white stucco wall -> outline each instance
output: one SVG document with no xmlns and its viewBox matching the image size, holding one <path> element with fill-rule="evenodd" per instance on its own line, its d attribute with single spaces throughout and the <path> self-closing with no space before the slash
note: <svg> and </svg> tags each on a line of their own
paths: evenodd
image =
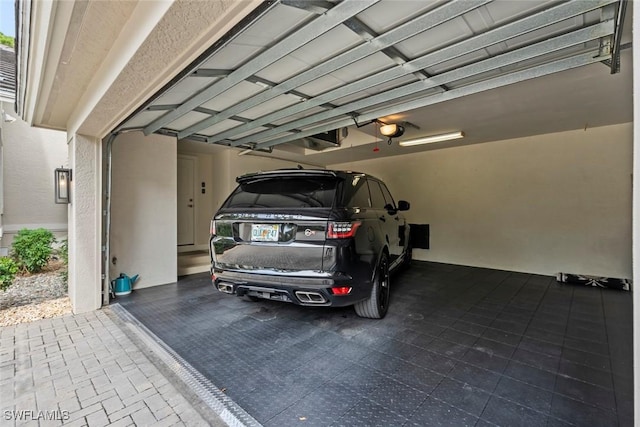
<svg viewBox="0 0 640 427">
<path fill-rule="evenodd" d="M 431 224 L 431 250 L 414 250 L 414 259 L 552 275 L 558 272 L 566 272 L 629 278 L 631 274 L 631 238 L 632 124 L 618 125 L 459 147 L 373 160 L 332 165 L 331 168 L 356 170 L 373 174 L 386 181 L 396 198 L 411 201 L 411 210 L 405 214 L 410 222 Z"/>
<path fill-rule="evenodd" d="M 175 138 L 156 135 L 144 136 L 139 132 L 120 135 L 113 144 L 112 166 L 113 170 L 111 218 L 111 235 L 110 258 L 117 257 L 116 265 L 110 262 L 110 278 L 116 277 L 122 272 L 129 275 L 140 274 L 140 279 L 134 284 L 134 289 L 174 282 L 177 277 L 177 183 L 176 142 Z"/>
<path fill-rule="evenodd" d="M 10 247 L 14 234 L 22 228 L 45 228 L 51 230 L 59 237 L 67 236 L 67 205 L 54 204 L 54 169 L 62 166 L 69 167 L 66 136 L 64 132 L 31 127 L 16 114 L 11 102 L 2 102 L 1 109 L 17 120 L 10 122 L 0 121 L 2 132 L 3 168 L 2 172 L 3 202 L 2 220 L 3 234 L 0 244 L 0 251 L 5 251 Z"/>
<path fill-rule="evenodd" d="M 102 186 L 101 173 L 102 167 L 101 144 L 97 138 L 75 134 L 69 136 L 68 147 L 69 165 L 73 172 L 71 184 L 71 202 L 68 206 L 69 244 L 69 266 L 68 291 L 74 313 L 81 313 L 97 309 L 101 306 L 102 298 L 102 285 L 101 281 L 102 265 L 100 232 L 101 228 L 102 209 L 101 190 Z"/>
</svg>

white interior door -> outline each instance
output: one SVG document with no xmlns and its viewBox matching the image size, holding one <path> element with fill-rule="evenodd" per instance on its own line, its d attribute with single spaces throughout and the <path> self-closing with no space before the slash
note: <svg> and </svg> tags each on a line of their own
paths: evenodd
<svg viewBox="0 0 640 427">
<path fill-rule="evenodd" d="M 195 173 L 195 158 L 178 157 L 177 170 L 177 195 L 178 205 L 177 218 L 178 222 L 177 227 L 177 246 L 194 245 L 195 217 L 194 177 Z"/>
</svg>

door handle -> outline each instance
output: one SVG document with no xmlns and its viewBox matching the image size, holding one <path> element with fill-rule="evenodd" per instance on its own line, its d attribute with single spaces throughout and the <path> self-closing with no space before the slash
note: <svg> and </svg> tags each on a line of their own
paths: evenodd
<svg viewBox="0 0 640 427">
<path fill-rule="evenodd" d="M 386 218 L 384 216 L 380 216 L 379 219 L 384 222 L 386 222 Z"/>
<path fill-rule="evenodd" d="M 193 207 L 193 204 L 189 204 L 188 207 Z"/>
</svg>

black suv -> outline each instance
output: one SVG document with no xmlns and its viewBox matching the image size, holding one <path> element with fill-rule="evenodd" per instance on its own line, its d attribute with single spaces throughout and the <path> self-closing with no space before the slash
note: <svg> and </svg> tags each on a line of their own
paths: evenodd
<svg viewBox="0 0 640 427">
<path fill-rule="evenodd" d="M 389 304 L 390 271 L 411 262 L 411 245 L 409 239 L 409 226 L 399 212 L 409 210 L 409 202 L 402 201 L 395 202 L 384 183 L 363 173 L 323 170 L 285 169 L 247 174 L 237 178 L 239 184 L 212 219 L 210 245 L 212 282 L 218 290 L 256 300 L 262 298 L 309 306 L 341 306 L 354 305 L 356 313 L 361 317 L 380 318 L 385 316 Z"/>
</svg>

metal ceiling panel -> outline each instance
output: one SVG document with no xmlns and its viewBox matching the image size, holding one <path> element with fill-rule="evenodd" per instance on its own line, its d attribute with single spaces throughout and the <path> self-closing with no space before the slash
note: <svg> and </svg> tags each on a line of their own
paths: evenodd
<svg viewBox="0 0 640 427">
<path fill-rule="evenodd" d="M 152 121 L 162 116 L 167 111 L 161 110 L 157 111 L 143 111 L 133 117 L 124 123 L 123 128 L 141 128 L 143 127 Z"/>
<path fill-rule="evenodd" d="M 251 109 L 247 110 L 243 112 L 243 116 L 249 119 L 254 120 L 272 111 L 281 109 L 300 102 L 303 102 L 301 98 L 294 95 L 286 94 L 272 99 L 266 102 Z"/>
<path fill-rule="evenodd" d="M 292 56 L 286 56 L 261 70 L 255 74 L 257 76 L 261 78 L 272 82 L 278 84 L 287 79 L 300 73 L 309 68 L 309 64 Z"/>
<path fill-rule="evenodd" d="M 229 119 L 216 124 L 208 128 L 201 131 L 201 134 L 205 136 L 215 135 L 216 134 L 227 130 L 235 127 L 241 124 L 241 122 L 235 121 Z M 262 128 L 260 129 L 264 130 L 267 128 Z"/>
<path fill-rule="evenodd" d="M 166 127 L 171 130 L 175 131 L 179 131 L 203 119 L 203 117 L 206 117 L 206 114 L 194 111 L 192 111 L 187 114 L 183 116 L 168 124 Z"/>
<path fill-rule="evenodd" d="M 128 127 L 144 126 L 144 132 L 174 132 L 178 138 L 191 138 L 236 146 L 269 147 L 351 124 L 354 119 L 365 121 L 444 101 L 587 64 L 612 60 L 611 46 L 616 30 L 615 13 L 619 0 L 516 1 L 466 0 L 407 1 L 391 0 L 344 0 L 339 2 L 280 0 L 242 29 L 236 29 L 227 42 L 216 46 L 210 57 L 190 66 L 190 72 L 173 86 L 147 103 L 147 109 L 123 124 Z"/>
<path fill-rule="evenodd" d="M 220 79 L 219 77 L 214 78 L 196 77 L 188 77 L 180 82 L 161 96 L 151 103 L 151 105 L 159 105 L 180 104 L 189 98 L 195 92 L 197 92 L 210 85 Z"/>
<path fill-rule="evenodd" d="M 439 26 L 421 33 L 407 40 L 397 44 L 397 48 L 411 58 L 415 58 L 434 51 L 458 41 L 463 40 L 474 35 L 473 31 L 469 27 L 463 18 L 458 18 L 451 21 L 443 23 Z"/>
<path fill-rule="evenodd" d="M 389 69 L 375 75 L 366 77 L 307 101 L 299 107 L 308 108 L 368 88 L 423 68 L 431 64 L 437 64 L 502 40 L 526 33 L 552 22 L 560 21 L 592 9 L 596 2 L 581 1 L 563 4 L 553 8 L 522 19 L 451 45 L 411 61 L 403 66 Z M 241 131 L 298 112 L 296 105 L 270 114 L 251 123 L 244 124 L 237 130 Z M 271 136 L 275 131 L 269 130 L 260 135 L 266 137 Z M 219 136 L 221 138 L 230 138 L 229 132 Z M 232 144 L 239 144 L 247 142 L 238 140 Z M 344 111 L 342 107 L 335 111 Z M 216 142 L 212 138 L 210 142 Z M 596 4 L 606 3 L 604 1 Z M 293 123 L 293 127 L 298 125 Z"/>
<path fill-rule="evenodd" d="M 549 64 L 540 65 L 523 71 L 465 86 L 461 88 L 444 92 L 440 94 L 422 98 L 409 102 L 381 108 L 358 117 L 363 121 L 373 120 L 379 117 L 395 114 L 399 108 L 406 110 L 411 110 L 457 98 L 532 79 L 602 61 L 604 57 L 600 57 L 591 52 L 586 53 Z M 256 145 L 257 149 L 272 147 L 286 142 L 350 125 L 351 119 L 343 119 L 324 126 L 318 126 L 291 136 L 276 138 Z"/>
<path fill-rule="evenodd" d="M 389 31 L 374 38 L 369 38 L 369 43 L 365 43 L 323 62 L 320 62 L 312 68 L 251 99 L 239 103 L 227 111 L 218 114 L 186 130 L 177 137 L 185 137 L 201 129 L 256 105 L 282 93 L 321 78 L 328 73 L 391 46 L 419 32 L 424 31 L 479 7 L 491 0 L 481 0 L 476 2 L 453 1 L 416 17 Z M 328 86 L 327 90 L 332 87 Z"/>
<path fill-rule="evenodd" d="M 359 36 L 349 29 L 344 26 L 339 26 L 313 40 L 291 53 L 290 56 L 300 60 L 311 66 L 331 58 L 355 46 L 364 42 Z"/>
<path fill-rule="evenodd" d="M 236 43 L 267 47 L 285 37 L 292 31 L 304 25 L 314 18 L 314 14 L 304 10 L 287 6 L 280 4 L 276 4 L 273 8 L 266 13 L 264 17 L 255 22 L 237 36 L 233 41 Z"/>
<path fill-rule="evenodd" d="M 264 51 L 264 47 L 260 46 L 239 44 L 237 43 L 230 43 L 227 47 L 215 54 L 200 67 L 198 68 L 223 69 L 233 70 L 238 68 L 250 58 Z"/>
<path fill-rule="evenodd" d="M 267 89 L 259 84 L 242 81 L 237 84 L 221 94 L 221 95 L 201 104 L 204 107 L 211 110 L 220 111 L 234 104 L 239 100 L 245 99 Z"/>
<path fill-rule="evenodd" d="M 301 119 L 317 114 L 327 111 L 326 109 L 319 107 L 315 107 L 310 109 L 295 113 L 282 119 L 274 121 L 272 124 L 279 126 L 282 126 L 289 122 Z"/>
<path fill-rule="evenodd" d="M 559 49 L 567 45 L 571 45 L 588 38 L 611 32 L 613 26 L 611 21 L 600 24 L 595 28 L 586 28 L 575 34 L 570 34 L 514 51 L 489 59 L 477 64 L 472 64 L 440 75 L 424 81 L 414 83 L 346 105 L 341 106 L 330 111 L 319 113 L 316 118 L 324 120 L 332 116 L 336 117 L 389 100 L 401 98 L 412 94 L 416 92 L 443 84 L 447 84 L 465 78 L 502 66 L 528 58 L 543 55 L 550 51 Z M 284 125 L 280 126 L 278 130 L 289 129 L 309 124 L 314 118 L 307 117 L 301 120 L 290 122 Z M 273 136 L 277 130 L 271 129 L 264 132 L 259 136 L 266 138 Z M 240 144 L 248 142 L 238 139 L 232 144 Z M 410 102 L 408 105 L 414 104 Z"/>
<path fill-rule="evenodd" d="M 346 83 L 345 81 L 341 80 L 330 74 L 318 78 L 310 82 L 299 87 L 298 90 L 303 93 L 305 93 L 313 97 L 317 96 L 327 91 L 332 90 Z"/>
<path fill-rule="evenodd" d="M 379 0 L 359 0 L 357 1 L 344 1 L 334 6 L 324 14 L 316 18 L 300 29 L 292 33 L 260 54 L 252 58 L 221 81 L 195 94 L 189 100 L 159 119 L 148 125 L 144 130 L 144 134 L 149 134 L 160 129 L 165 125 L 224 92 L 230 88 L 298 48 L 345 21 L 377 2 Z"/>
<path fill-rule="evenodd" d="M 440 6 L 446 3 L 446 0 L 424 0 L 420 1 L 410 0 L 395 0 L 393 1 L 381 2 L 362 12 L 358 17 L 363 22 L 378 34 L 384 33 L 414 17 L 419 16 Z"/>
<path fill-rule="evenodd" d="M 344 82 L 353 82 L 370 75 L 383 70 L 388 69 L 396 65 L 389 57 L 382 53 L 378 52 L 333 72 L 331 75 Z"/>
<path fill-rule="evenodd" d="M 550 0 L 536 1 L 522 0 L 520 1 L 501 1 L 492 3 L 485 6 L 486 15 L 490 20 L 489 22 L 493 25 L 501 25 L 522 17 L 536 13 L 558 4 L 564 0 Z"/>
</svg>

